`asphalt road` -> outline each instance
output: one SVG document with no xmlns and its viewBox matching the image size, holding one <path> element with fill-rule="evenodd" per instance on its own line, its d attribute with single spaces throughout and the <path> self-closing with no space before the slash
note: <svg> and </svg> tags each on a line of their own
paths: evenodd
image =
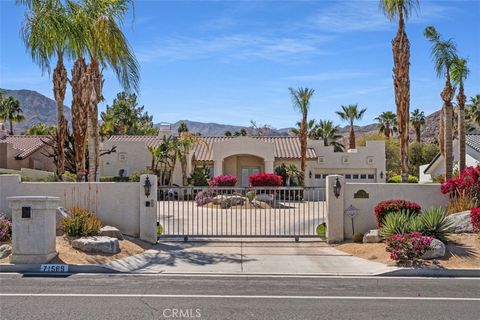
<svg viewBox="0 0 480 320">
<path fill-rule="evenodd" d="M 0 319 L 123 319 L 290 319 L 353 319 L 357 320 L 368 319 L 436 319 L 480 319 L 480 279 L 392 278 L 291 277 L 245 276 L 215 276 L 129 275 L 76 275 L 65 277 L 24 276 L 17 274 L 1 274 L 0 279 Z"/>
</svg>

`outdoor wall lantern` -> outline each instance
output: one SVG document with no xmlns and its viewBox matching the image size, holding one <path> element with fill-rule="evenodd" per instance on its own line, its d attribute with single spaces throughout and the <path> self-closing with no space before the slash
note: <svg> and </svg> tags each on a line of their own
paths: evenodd
<svg viewBox="0 0 480 320">
<path fill-rule="evenodd" d="M 384 175 L 383 171 L 381 171 L 380 174 L 380 179 L 383 179 Z"/>
<path fill-rule="evenodd" d="M 345 210 L 345 214 L 351 218 L 352 230 L 352 234 L 355 234 L 354 229 L 354 219 L 359 213 L 359 209 L 358 209 L 352 205 L 351 205 Z"/>
<path fill-rule="evenodd" d="M 312 173 L 313 172 L 309 171 L 309 178 L 312 179 Z"/>
<path fill-rule="evenodd" d="M 340 196 L 341 189 L 342 187 L 338 177 L 337 176 L 335 183 L 333 187 L 334 196 L 337 198 Z"/>
<path fill-rule="evenodd" d="M 145 180 L 144 184 L 143 188 L 144 186 L 145 196 L 148 198 L 149 197 L 151 192 L 151 188 L 152 186 L 148 176 L 147 176 Z"/>
</svg>

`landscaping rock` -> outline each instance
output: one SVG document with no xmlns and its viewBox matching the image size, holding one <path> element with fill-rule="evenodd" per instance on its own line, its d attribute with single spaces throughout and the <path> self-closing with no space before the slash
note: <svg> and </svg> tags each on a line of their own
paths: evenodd
<svg viewBox="0 0 480 320">
<path fill-rule="evenodd" d="M 214 197 L 212 201 L 214 204 L 221 205 L 219 206 L 223 209 L 231 208 L 230 207 L 238 205 L 242 205 L 245 203 L 246 199 L 239 195 L 219 195 L 215 197 Z"/>
<path fill-rule="evenodd" d="M 363 243 L 378 243 L 382 241 L 382 238 L 378 229 L 372 229 L 374 230 L 370 230 L 364 235 L 363 239 Z"/>
<path fill-rule="evenodd" d="M 444 243 L 437 239 L 432 239 L 429 250 L 422 255 L 421 259 L 427 260 L 440 258 L 444 256 L 445 256 L 446 251 L 446 247 Z"/>
<path fill-rule="evenodd" d="M 115 238 L 120 240 L 124 240 L 124 237 L 120 230 L 112 226 L 105 226 L 100 229 L 100 231 L 99 236 L 103 236 Z"/>
<path fill-rule="evenodd" d="M 71 216 L 71 213 L 66 209 L 62 207 L 58 207 L 56 211 L 56 235 L 59 236 L 63 235 L 64 233 L 63 224 L 63 220 L 66 218 Z"/>
<path fill-rule="evenodd" d="M 12 252 L 12 247 L 10 245 L 6 244 L 0 246 L 0 259 L 2 259 L 8 257 Z"/>
<path fill-rule="evenodd" d="M 255 199 L 258 201 L 264 202 L 271 203 L 275 200 L 274 199 L 273 195 L 265 194 L 258 194 Z"/>
<path fill-rule="evenodd" d="M 119 253 L 120 249 L 118 239 L 104 236 L 94 236 L 92 237 L 83 237 L 72 241 L 72 247 L 88 253 L 101 253 L 112 254 Z"/>
<path fill-rule="evenodd" d="M 462 212 L 456 213 L 448 216 L 447 218 L 450 222 L 452 224 L 451 229 L 450 229 L 452 233 L 471 233 L 473 232 L 473 228 L 471 223 L 470 212 L 471 211 L 464 211 Z"/>
</svg>

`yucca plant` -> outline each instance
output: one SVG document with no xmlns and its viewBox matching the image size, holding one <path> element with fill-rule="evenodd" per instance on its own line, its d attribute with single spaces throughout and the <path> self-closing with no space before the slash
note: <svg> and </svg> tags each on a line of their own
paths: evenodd
<svg viewBox="0 0 480 320">
<path fill-rule="evenodd" d="M 380 230 L 382 237 L 387 238 L 393 235 L 398 234 L 402 234 L 420 231 L 422 227 L 417 215 L 413 213 L 408 210 L 402 210 L 399 212 L 395 212 L 389 213 L 385 216 L 383 225 Z"/>
<path fill-rule="evenodd" d="M 429 236 L 437 239 L 443 242 L 447 241 L 446 237 L 452 225 L 452 220 L 447 219 L 448 213 L 444 208 L 438 207 L 433 207 L 423 211 L 422 215 L 418 216 L 418 220 L 420 220 L 421 224 L 421 233 L 425 236 Z"/>
</svg>

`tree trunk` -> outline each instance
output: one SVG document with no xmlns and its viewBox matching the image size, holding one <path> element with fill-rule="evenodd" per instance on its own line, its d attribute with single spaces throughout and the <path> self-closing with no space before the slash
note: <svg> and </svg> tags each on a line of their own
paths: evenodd
<svg viewBox="0 0 480 320">
<path fill-rule="evenodd" d="M 10 135 L 14 135 L 13 126 L 13 118 L 11 117 L 9 117 L 10 131 Z"/>
<path fill-rule="evenodd" d="M 300 135 L 301 139 L 300 144 L 301 142 L 301 170 L 303 174 L 304 177 L 305 175 L 306 158 L 307 140 L 307 129 L 306 125 L 307 121 L 307 115 L 305 112 L 303 115 L 301 126 L 301 131 Z"/>
<path fill-rule="evenodd" d="M 465 117 L 465 107 L 466 97 L 464 91 L 463 83 L 460 83 L 459 87 L 459 91 L 457 95 L 458 111 L 458 127 L 459 149 L 459 166 L 460 172 L 464 170 L 466 166 L 466 140 Z"/>
<path fill-rule="evenodd" d="M 349 149 L 356 149 L 356 140 L 355 136 L 354 127 L 353 123 L 350 124 L 349 139 Z"/>
<path fill-rule="evenodd" d="M 56 165 L 57 171 L 57 179 L 62 180 L 65 169 L 65 150 L 64 150 L 67 131 L 67 122 L 64 113 L 64 102 L 68 78 L 67 71 L 63 63 L 63 54 L 61 51 L 58 55 L 57 64 L 53 73 L 53 86 L 54 96 L 57 107 L 57 140 L 56 144 L 57 154 L 57 161 Z"/>
<path fill-rule="evenodd" d="M 385 136 L 387 140 L 390 140 L 390 136 L 391 132 L 390 128 L 387 124 L 384 131 L 385 135 Z"/>
<path fill-rule="evenodd" d="M 445 130 L 444 134 L 445 150 L 445 157 L 444 155 L 445 163 L 445 179 L 451 179 L 453 172 L 453 141 L 452 137 L 453 117 L 453 107 L 451 101 L 454 95 L 454 91 L 450 83 L 449 71 L 447 71 L 446 80 L 445 86 L 441 94 L 442 100 L 444 101 L 445 119 L 445 124 L 444 128 Z"/>
<path fill-rule="evenodd" d="M 416 127 L 415 125 L 416 140 L 419 144 L 421 141 L 421 126 L 417 125 Z"/>
<path fill-rule="evenodd" d="M 87 70 L 87 66 L 83 57 L 76 60 L 72 69 L 72 79 L 71 83 L 72 89 L 72 124 L 75 147 L 75 156 L 77 177 L 77 181 L 84 181 L 85 171 L 86 134 L 88 122 L 88 101 L 92 91 L 91 84 L 88 78 Z"/>
<path fill-rule="evenodd" d="M 445 154 L 445 111 L 443 105 L 440 111 L 439 129 L 438 136 L 438 138 L 440 153 L 444 158 Z"/>
<path fill-rule="evenodd" d="M 396 36 L 392 42 L 392 46 L 394 61 L 394 78 L 395 100 L 397 109 L 398 131 L 400 139 L 401 171 L 402 182 L 408 182 L 408 154 L 409 132 L 408 128 L 409 120 L 410 94 L 409 66 L 410 50 L 410 44 L 405 29 L 403 16 L 403 12 L 400 10 L 399 17 L 399 27 Z"/>
<path fill-rule="evenodd" d="M 98 105 L 103 99 L 102 93 L 103 81 L 98 62 L 98 60 L 93 58 L 88 67 L 89 78 L 91 82 L 92 89 L 89 99 L 89 105 L 88 110 L 89 114 L 88 119 L 88 139 L 89 161 L 89 168 L 88 181 L 92 182 L 97 180 L 97 176 L 99 164 L 99 145 L 98 122 Z"/>
</svg>

